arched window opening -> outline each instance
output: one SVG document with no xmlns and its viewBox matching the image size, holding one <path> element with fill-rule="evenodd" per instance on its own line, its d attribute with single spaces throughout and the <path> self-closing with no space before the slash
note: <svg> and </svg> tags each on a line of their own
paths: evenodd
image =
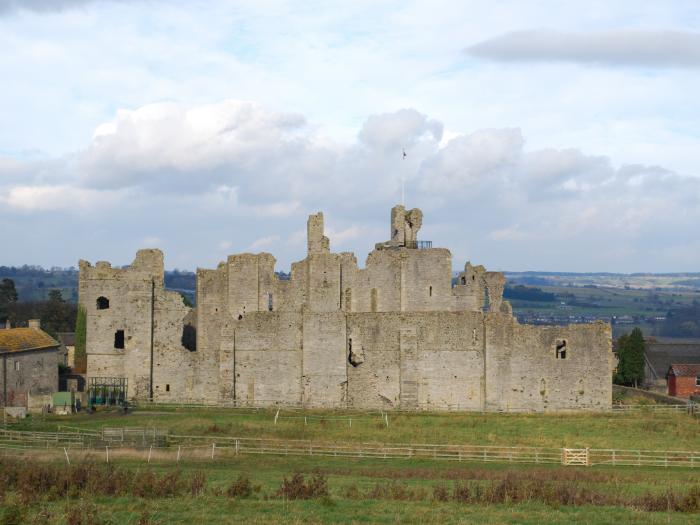
<svg viewBox="0 0 700 525">
<path fill-rule="evenodd" d="M 97 298 L 96 305 L 98 310 L 108 309 L 109 307 L 109 299 L 103 296 L 101 296 Z"/>
<path fill-rule="evenodd" d="M 466 285 L 466 278 L 467 277 L 463 276 L 461 278 L 461 283 L 462 285 Z"/>
<path fill-rule="evenodd" d="M 190 324 L 185 324 L 182 331 L 181 342 L 182 346 L 191 352 L 196 352 L 196 328 Z"/>
</svg>

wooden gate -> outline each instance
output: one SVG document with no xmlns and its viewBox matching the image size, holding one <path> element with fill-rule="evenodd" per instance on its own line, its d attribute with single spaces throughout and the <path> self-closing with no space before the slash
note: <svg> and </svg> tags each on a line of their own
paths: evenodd
<svg viewBox="0 0 700 525">
<path fill-rule="evenodd" d="M 588 449 L 573 449 L 563 448 L 562 464 L 567 465 L 576 465 L 589 466 L 589 453 Z"/>
</svg>

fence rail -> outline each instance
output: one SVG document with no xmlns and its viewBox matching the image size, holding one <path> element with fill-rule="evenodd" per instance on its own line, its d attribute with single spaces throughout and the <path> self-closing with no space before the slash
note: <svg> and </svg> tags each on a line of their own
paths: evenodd
<svg viewBox="0 0 700 525">
<path fill-rule="evenodd" d="M 111 442 L 103 440 L 99 433 L 90 434 L 77 432 L 33 432 L 0 430 L 0 450 L 18 452 L 45 450 L 62 451 L 68 456 L 68 451 L 80 450 L 86 453 L 92 452 L 105 453 L 108 459 L 110 449 L 140 457 L 148 452 L 149 463 L 154 450 L 161 458 L 181 460 L 218 459 L 246 454 L 392 459 L 424 459 L 479 462 L 551 464 L 590 466 L 596 465 L 700 468 L 700 451 L 662 451 L 607 449 L 587 449 L 464 445 L 416 444 L 326 443 L 301 440 L 283 440 L 250 438 L 167 435 L 164 441 L 159 441 L 160 434 L 156 431 L 145 435 L 153 438 L 150 442 L 142 440 L 143 432 L 131 441 L 127 439 Z"/>
</svg>

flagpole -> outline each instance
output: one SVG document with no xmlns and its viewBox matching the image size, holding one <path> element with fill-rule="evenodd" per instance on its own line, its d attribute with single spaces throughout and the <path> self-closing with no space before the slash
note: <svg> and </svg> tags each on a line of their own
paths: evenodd
<svg viewBox="0 0 700 525">
<path fill-rule="evenodd" d="M 401 175 L 401 205 L 405 207 L 405 170 L 402 170 Z M 406 159 L 407 156 L 404 148 L 402 151 L 402 161 Z"/>
</svg>

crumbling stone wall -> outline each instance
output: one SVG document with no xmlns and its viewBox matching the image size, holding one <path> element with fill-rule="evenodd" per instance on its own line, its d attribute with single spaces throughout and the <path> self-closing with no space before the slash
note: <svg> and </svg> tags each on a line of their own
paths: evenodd
<svg viewBox="0 0 700 525">
<path fill-rule="evenodd" d="M 291 265 L 291 280 L 280 280 L 275 273 L 275 258 L 269 253 L 232 255 L 214 270 L 197 270 L 197 309 L 186 308 L 179 295 L 163 289 L 163 256 L 159 250 L 140 250 L 130 268 L 114 269 L 106 262 L 93 266 L 81 260 L 80 301 L 88 311 L 87 347 L 89 376 L 128 377 L 130 397 L 163 400 L 248 405 L 299 404 L 327 407 L 488 410 L 554 410 L 584 408 L 609 408 L 611 401 L 612 352 L 610 326 L 602 323 L 562 327 L 520 326 L 503 296 L 504 275 L 467 263 L 452 285 L 452 257 L 446 248 L 417 249 L 417 235 L 422 223 L 422 212 L 397 206 L 391 212 L 391 239 L 376 246 L 361 269 L 352 253 L 331 253 L 329 240 L 324 234 L 322 213 L 311 215 L 307 223 L 307 258 Z M 184 346 L 182 336 L 185 325 L 196 332 L 196 349 Z M 125 349 L 115 348 L 115 330 L 124 329 Z M 109 298 L 109 309 L 99 309 L 98 298 Z"/>
</svg>

